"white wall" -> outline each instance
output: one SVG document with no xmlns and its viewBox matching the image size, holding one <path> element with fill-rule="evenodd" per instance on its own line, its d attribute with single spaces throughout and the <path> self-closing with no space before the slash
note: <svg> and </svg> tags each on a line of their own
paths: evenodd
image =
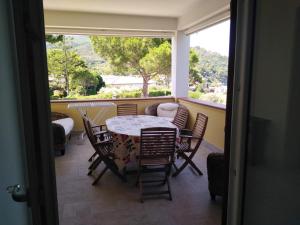
<svg viewBox="0 0 300 225">
<path fill-rule="evenodd" d="M 46 30 L 51 28 L 53 32 L 54 28 L 62 29 L 63 28 L 77 30 L 75 29 L 81 30 L 85 29 L 86 30 L 90 29 L 93 30 L 105 30 L 148 31 L 163 31 L 161 32 L 175 31 L 177 27 L 177 19 L 175 18 L 158 17 L 142 16 L 118 15 L 114 14 L 92 13 L 82 12 L 60 11 L 44 10 Z"/>
</svg>

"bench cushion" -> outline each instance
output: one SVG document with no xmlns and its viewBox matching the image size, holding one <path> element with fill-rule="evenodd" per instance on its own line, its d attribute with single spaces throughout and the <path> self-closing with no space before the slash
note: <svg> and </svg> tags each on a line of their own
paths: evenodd
<svg viewBox="0 0 300 225">
<path fill-rule="evenodd" d="M 74 126 L 74 122 L 73 119 L 69 118 L 63 118 L 65 119 L 61 119 L 52 121 L 53 123 L 61 125 L 63 127 L 65 131 L 65 136 L 68 136 L 72 130 Z"/>
</svg>

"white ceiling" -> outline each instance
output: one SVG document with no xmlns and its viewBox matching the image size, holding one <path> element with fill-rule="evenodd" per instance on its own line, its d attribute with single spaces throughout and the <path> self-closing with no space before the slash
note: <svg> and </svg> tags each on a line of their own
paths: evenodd
<svg viewBox="0 0 300 225">
<path fill-rule="evenodd" d="M 47 10 L 60 10 L 85 12 L 106 13 L 113 14 L 136 15 L 150 16 L 173 17 L 180 17 L 190 10 L 194 6 L 205 0 L 44 0 L 44 8 Z"/>
</svg>

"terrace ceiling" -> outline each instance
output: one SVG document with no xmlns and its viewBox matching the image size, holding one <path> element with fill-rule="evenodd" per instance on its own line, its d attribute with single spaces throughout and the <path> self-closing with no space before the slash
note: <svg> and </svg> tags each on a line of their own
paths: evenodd
<svg viewBox="0 0 300 225">
<path fill-rule="evenodd" d="M 229 0 L 140 0 L 53 0 L 44 0 L 45 20 L 46 27 L 64 29 L 64 28 L 71 29 L 75 28 L 88 29 L 137 30 L 166 32 L 180 30 L 187 30 L 201 23 L 209 24 L 213 22 L 217 22 L 229 17 Z"/>
<path fill-rule="evenodd" d="M 103 13 L 130 15 L 150 16 L 169 17 L 179 17 L 183 15 L 192 7 L 200 1 L 198 0 L 138 0 L 84 0 L 86 1 L 78 0 L 44 0 L 44 5 L 45 9 L 53 10 L 74 11 L 86 12 Z"/>
</svg>

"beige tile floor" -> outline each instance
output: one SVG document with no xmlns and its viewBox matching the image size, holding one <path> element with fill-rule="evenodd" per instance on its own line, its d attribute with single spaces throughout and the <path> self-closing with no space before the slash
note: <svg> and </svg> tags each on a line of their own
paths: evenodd
<svg viewBox="0 0 300 225">
<path fill-rule="evenodd" d="M 173 201 L 170 201 L 163 198 L 146 200 L 143 204 L 139 202 L 139 190 L 135 185 L 135 175 L 128 176 L 128 183 L 121 182 L 116 176 L 109 171 L 105 174 L 96 186 L 91 185 L 93 178 L 86 175 L 89 164 L 88 159 L 93 151 L 92 147 L 86 138 L 83 142 L 75 135 L 69 143 L 67 147 L 66 154 L 55 158 L 60 225 L 168 225 L 220 225 L 222 210 L 222 199 L 218 197 L 215 202 L 210 200 L 208 189 L 207 175 L 206 170 L 206 160 L 207 156 L 212 150 L 211 146 L 205 144 L 201 146 L 195 158 L 195 161 L 205 175 L 197 176 L 190 168 L 186 168 L 177 178 L 171 178 Z M 99 173 L 103 167 L 102 164 L 94 173 Z"/>
</svg>

